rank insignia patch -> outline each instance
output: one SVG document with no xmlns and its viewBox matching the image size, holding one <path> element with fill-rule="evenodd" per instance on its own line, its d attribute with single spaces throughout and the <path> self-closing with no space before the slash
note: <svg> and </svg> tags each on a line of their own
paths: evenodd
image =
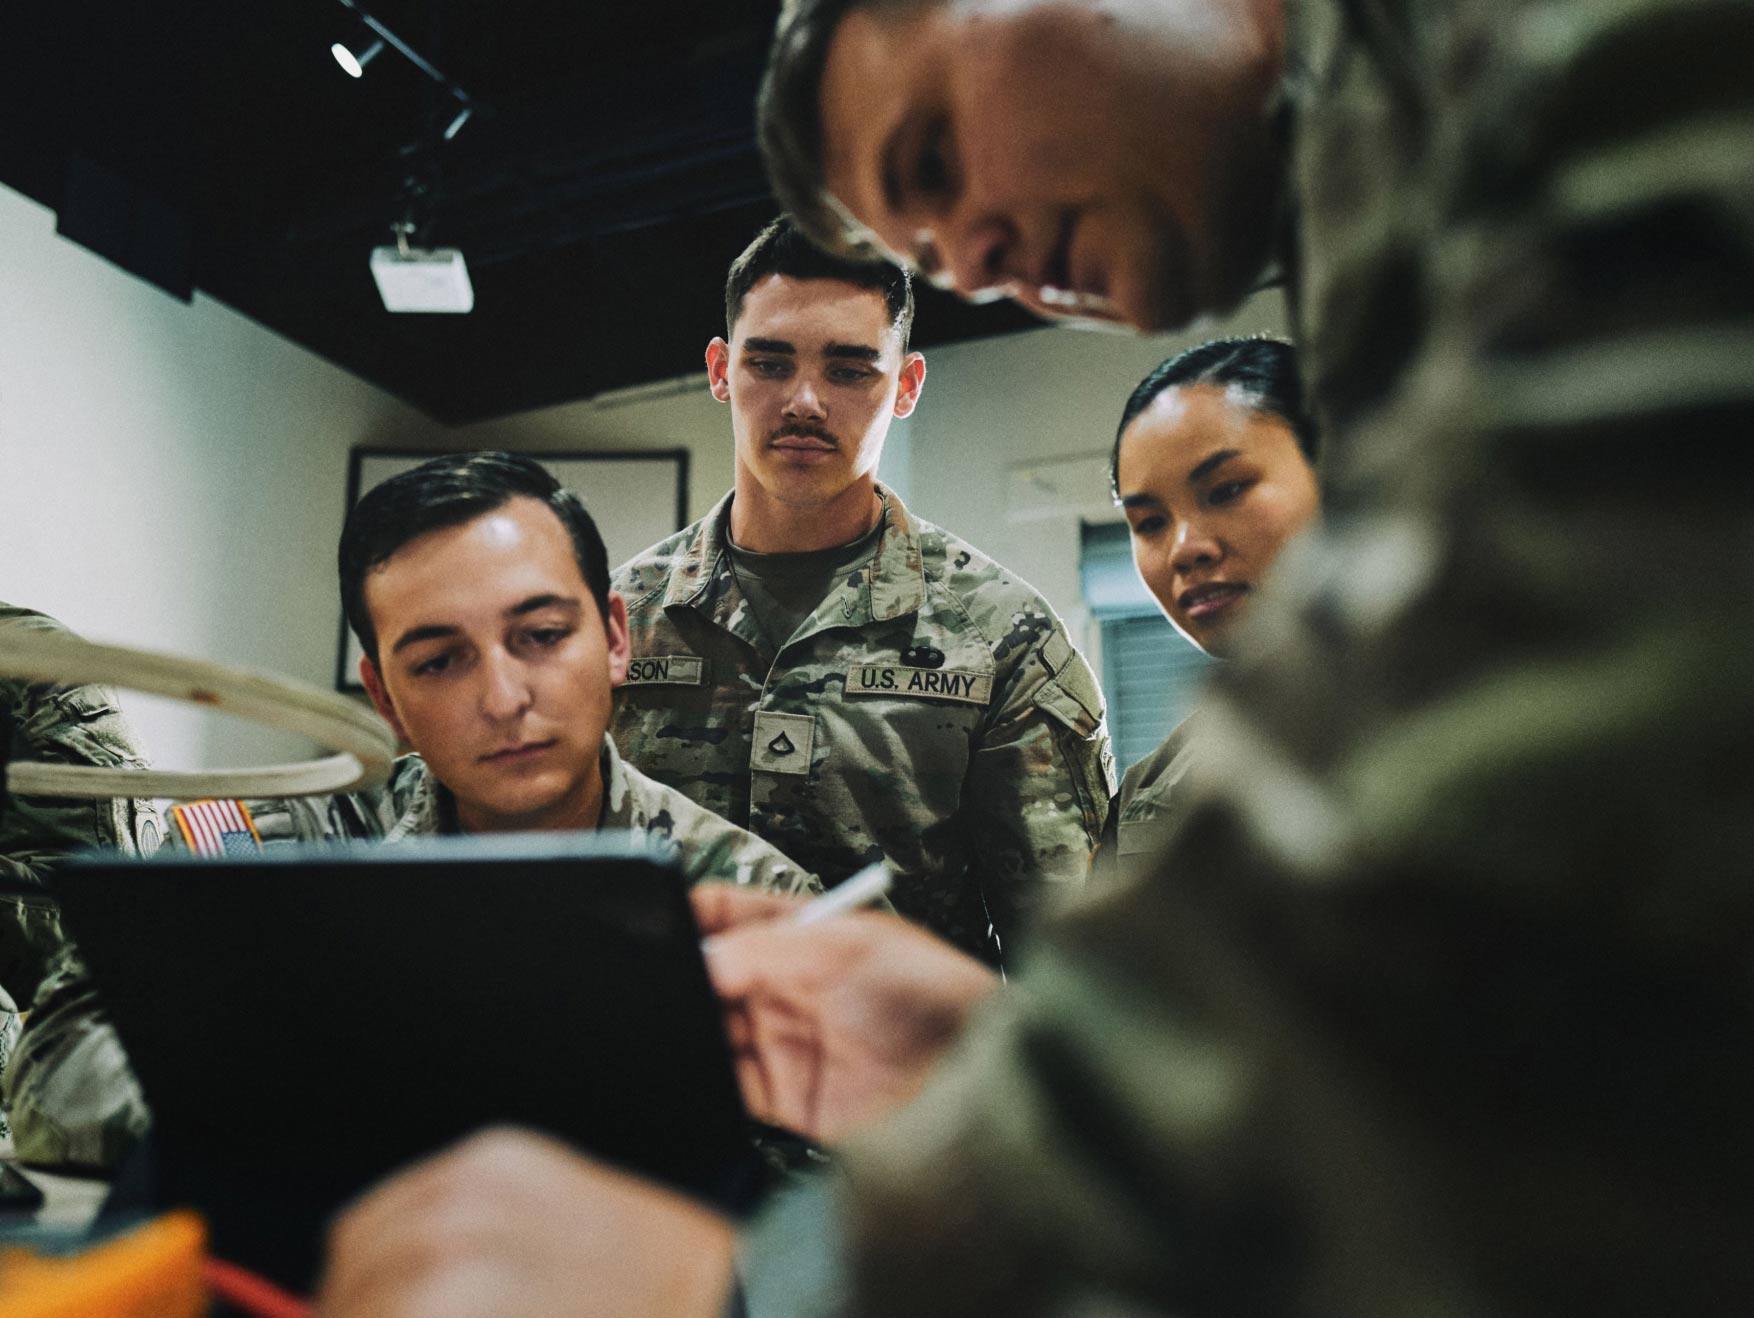
<svg viewBox="0 0 1754 1318">
<path fill-rule="evenodd" d="M 810 774 L 814 742 L 815 720 L 809 716 L 760 711 L 756 713 L 750 766 L 755 770 L 782 774 L 805 775 Z"/>
</svg>

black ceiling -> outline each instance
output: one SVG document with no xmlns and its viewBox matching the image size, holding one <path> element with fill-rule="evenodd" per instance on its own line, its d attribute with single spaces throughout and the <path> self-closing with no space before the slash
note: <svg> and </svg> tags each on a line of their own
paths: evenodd
<svg viewBox="0 0 1754 1318">
<path fill-rule="evenodd" d="M 340 0 L 195 0 L 175 6 L 50 0 L 0 16 L 0 181 L 57 210 L 62 232 L 175 293 L 198 288 L 449 423 L 475 420 L 689 372 L 721 321 L 726 264 L 775 210 L 755 152 L 750 105 L 777 3 L 592 3 L 587 0 L 380 0 L 363 6 L 467 91 L 480 108 L 451 143 L 437 140 L 456 105 L 408 61 L 386 49 L 357 81 L 344 76 L 327 51 L 356 21 Z M 389 315 L 380 306 L 366 260 L 403 211 L 405 178 L 432 184 L 418 208 L 421 242 L 464 250 L 477 299 L 470 316 Z M 1030 322 L 1011 308 L 970 308 L 925 289 L 915 338 L 922 346 L 1015 330 Z"/>
</svg>

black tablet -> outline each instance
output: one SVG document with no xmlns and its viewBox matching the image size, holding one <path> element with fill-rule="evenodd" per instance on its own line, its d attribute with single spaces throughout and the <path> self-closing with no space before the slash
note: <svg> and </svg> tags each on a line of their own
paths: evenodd
<svg viewBox="0 0 1754 1318">
<path fill-rule="evenodd" d="M 599 1156 L 736 1209 L 754 1182 L 754 1159 L 722 1025 L 679 873 L 624 841 L 584 835 L 533 834 L 345 848 L 282 847 L 242 860 L 80 858 L 51 880 L 154 1113 L 153 1160 L 158 1205 L 191 1204 L 208 1215 L 215 1251 L 299 1286 L 312 1280 L 324 1222 L 337 1206 L 388 1172 L 490 1123 L 514 1123 L 550 1132 Z"/>
</svg>

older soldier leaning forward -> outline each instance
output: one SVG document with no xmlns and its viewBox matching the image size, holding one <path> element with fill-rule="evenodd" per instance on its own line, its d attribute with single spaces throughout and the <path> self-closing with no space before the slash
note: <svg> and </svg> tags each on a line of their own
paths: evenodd
<svg viewBox="0 0 1754 1318">
<path fill-rule="evenodd" d="M 631 760 L 704 805 L 758 833 L 831 884 L 880 857 L 896 869 L 895 907 L 987 961 L 1000 960 L 1046 895 L 1081 884 L 1115 787 L 1102 699 L 1091 671 L 1040 594 L 962 540 L 911 515 L 873 475 L 890 422 L 913 411 L 925 376 L 924 358 L 906 349 L 913 297 L 904 274 L 827 258 L 785 222 L 768 227 L 732 266 L 727 284 L 727 334 L 707 349 L 711 392 L 732 407 L 736 486 L 706 517 L 620 567 L 614 584 L 627 601 L 633 660 L 617 709 L 614 732 Z"/>
</svg>

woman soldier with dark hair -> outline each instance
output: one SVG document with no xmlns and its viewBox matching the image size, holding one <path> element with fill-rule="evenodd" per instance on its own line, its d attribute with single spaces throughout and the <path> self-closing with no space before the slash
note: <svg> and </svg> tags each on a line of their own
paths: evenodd
<svg viewBox="0 0 1754 1318">
<path fill-rule="evenodd" d="M 1135 388 L 1124 408 L 1111 457 L 1111 492 L 1129 522 L 1136 571 L 1168 619 L 1195 647 L 1220 658 L 1235 654 L 1237 626 L 1282 548 L 1318 513 L 1319 495 L 1314 468 L 1317 432 L 1304 407 L 1294 350 L 1289 343 L 1264 336 L 1211 341 L 1164 361 Z M 1158 855 L 1170 816 L 1170 796 L 1188 770 L 1190 714 L 1157 749 L 1126 771 L 1096 872 Z"/>
</svg>

